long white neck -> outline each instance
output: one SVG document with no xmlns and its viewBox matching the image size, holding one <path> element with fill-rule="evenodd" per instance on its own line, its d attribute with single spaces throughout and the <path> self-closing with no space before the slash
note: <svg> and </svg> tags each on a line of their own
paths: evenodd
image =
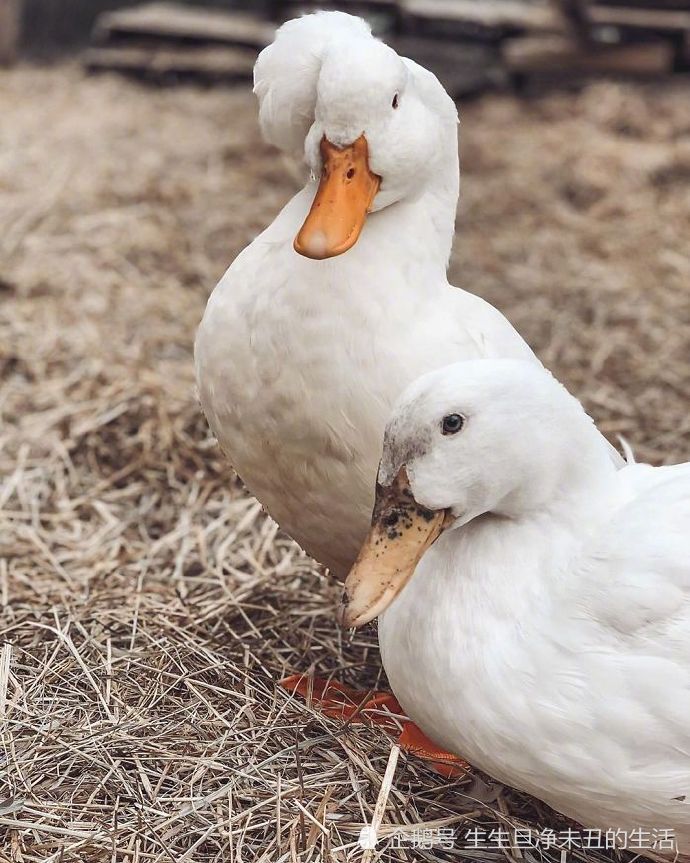
<svg viewBox="0 0 690 863">
<path fill-rule="evenodd" d="M 547 525 L 551 522 L 581 532 L 597 521 L 605 511 L 613 490 L 617 467 L 612 458 L 609 446 L 594 425 L 590 424 L 586 429 L 586 437 L 580 437 L 580 447 L 574 447 L 568 454 L 569 461 L 554 468 L 558 473 L 558 482 L 545 498 L 540 499 L 540 491 L 533 491 L 528 487 L 523 490 L 519 488 L 501 504 L 499 514 L 507 516 L 518 525 L 537 523 Z M 536 489 L 542 488 L 535 481 Z"/>
<path fill-rule="evenodd" d="M 402 254 L 421 245 L 426 252 L 427 260 L 446 272 L 453 242 L 460 181 L 457 137 L 454 131 L 442 145 L 444 151 L 439 153 L 438 166 L 420 196 L 413 200 L 404 200 L 368 217 L 372 223 L 380 222 L 388 229 L 395 227 L 398 234 L 399 247 Z"/>
<path fill-rule="evenodd" d="M 469 579 L 474 580 L 475 591 L 491 598 L 491 604 L 522 604 L 526 607 L 537 595 L 547 595 L 549 584 L 556 585 L 560 577 L 568 578 L 576 572 L 569 565 L 579 553 L 584 537 L 597 531 L 619 494 L 619 485 L 616 481 L 617 470 L 593 425 L 590 447 L 583 446 L 579 457 L 573 460 L 572 470 L 564 474 L 560 492 L 546 503 L 519 516 L 496 515 L 488 513 L 459 528 L 448 531 L 427 554 L 434 557 L 423 576 L 441 562 L 447 581 L 456 582 L 459 590 Z"/>
</svg>

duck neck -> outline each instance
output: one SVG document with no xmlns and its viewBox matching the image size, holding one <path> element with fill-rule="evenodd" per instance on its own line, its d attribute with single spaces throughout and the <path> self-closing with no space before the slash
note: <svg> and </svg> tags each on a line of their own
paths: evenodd
<svg viewBox="0 0 690 863">
<path fill-rule="evenodd" d="M 380 222 L 384 230 L 395 232 L 397 255 L 422 258 L 427 266 L 436 268 L 445 275 L 447 269 L 453 243 L 460 182 L 458 157 L 457 138 L 453 134 L 453 140 L 448 142 L 439 158 L 438 166 L 420 194 L 414 198 L 404 199 L 370 216 L 372 226 Z"/>
<path fill-rule="evenodd" d="M 514 514 L 511 510 L 512 500 L 509 505 L 501 507 L 501 515 L 506 515 L 518 525 L 523 524 L 530 525 L 536 523 L 546 526 L 550 523 L 565 529 L 571 529 L 580 533 L 598 521 L 610 502 L 616 468 L 602 437 L 597 443 L 599 451 L 589 458 L 583 457 L 581 462 L 573 464 L 570 470 L 564 472 L 556 490 L 550 493 L 547 499 L 540 501 L 533 507 L 519 502 L 520 514 Z"/>
<path fill-rule="evenodd" d="M 454 573 L 463 573 L 460 583 L 472 572 L 479 590 L 497 596 L 503 591 L 508 602 L 516 602 L 516 595 L 534 598 L 533 592 L 548 595 L 548 585 L 544 581 L 544 573 L 550 573 L 547 582 L 557 586 L 573 572 L 570 564 L 574 556 L 579 555 L 583 541 L 597 531 L 616 497 L 616 469 L 601 438 L 589 453 L 564 474 L 557 493 L 533 508 L 526 507 L 519 513 L 487 513 L 448 533 L 439 542 L 447 537 L 447 549 L 455 559 Z"/>
</svg>

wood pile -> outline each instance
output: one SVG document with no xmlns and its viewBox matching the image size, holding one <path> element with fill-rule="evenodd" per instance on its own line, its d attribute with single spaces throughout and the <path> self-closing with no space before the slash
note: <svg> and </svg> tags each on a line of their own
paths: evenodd
<svg viewBox="0 0 690 863">
<path fill-rule="evenodd" d="M 249 79 L 257 52 L 270 41 L 277 23 L 314 8 L 338 8 L 368 17 L 377 33 L 386 37 L 400 52 L 432 68 L 454 96 L 464 96 L 510 82 L 520 86 L 532 76 L 571 77 L 592 74 L 658 75 L 690 67 L 690 0 L 472 0 L 280 0 L 273 0 L 258 11 L 243 12 L 159 2 L 101 14 L 84 61 L 90 69 L 115 69 L 158 77 L 194 75 L 214 79 Z"/>
<path fill-rule="evenodd" d="M 145 74 L 150 77 L 193 76 L 215 79 L 245 79 L 251 77 L 254 62 L 259 51 L 272 40 L 275 28 L 271 22 L 259 16 L 244 12 L 228 12 L 210 8 L 185 6 L 178 3 L 156 2 L 101 14 L 98 19 L 93 33 L 93 43 L 84 56 L 84 64 L 91 70 L 106 69 Z"/>
</svg>

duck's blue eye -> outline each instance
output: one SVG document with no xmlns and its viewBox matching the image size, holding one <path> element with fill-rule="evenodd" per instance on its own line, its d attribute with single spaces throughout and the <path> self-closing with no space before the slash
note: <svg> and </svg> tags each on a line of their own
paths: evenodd
<svg viewBox="0 0 690 863">
<path fill-rule="evenodd" d="M 458 433 L 463 428 L 465 421 L 464 417 L 460 414 L 454 413 L 444 417 L 442 421 L 442 434 L 447 435 L 452 435 Z"/>
<path fill-rule="evenodd" d="M 399 105 L 399 95 L 400 94 L 396 93 L 393 98 L 392 103 L 392 107 L 393 109 L 397 109 Z"/>
</svg>

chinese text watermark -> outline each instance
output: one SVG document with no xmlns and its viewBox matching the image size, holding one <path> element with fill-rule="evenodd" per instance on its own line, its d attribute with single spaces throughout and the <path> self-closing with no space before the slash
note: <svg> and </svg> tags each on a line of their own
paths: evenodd
<svg viewBox="0 0 690 863">
<path fill-rule="evenodd" d="M 677 842 L 673 828 L 635 828 L 626 830 L 617 828 L 600 829 L 588 828 L 569 828 L 561 830 L 529 828 L 490 828 L 475 827 L 458 829 L 453 827 L 421 828 L 394 833 L 387 846 L 391 848 L 442 849 L 450 850 L 454 848 L 479 849 L 499 848 L 512 849 L 531 848 L 569 850 L 606 850 L 617 849 L 633 851 L 653 850 L 663 852 L 677 852 Z M 363 831 L 360 842 L 364 839 L 369 848 L 376 841 L 375 837 Z"/>
</svg>

